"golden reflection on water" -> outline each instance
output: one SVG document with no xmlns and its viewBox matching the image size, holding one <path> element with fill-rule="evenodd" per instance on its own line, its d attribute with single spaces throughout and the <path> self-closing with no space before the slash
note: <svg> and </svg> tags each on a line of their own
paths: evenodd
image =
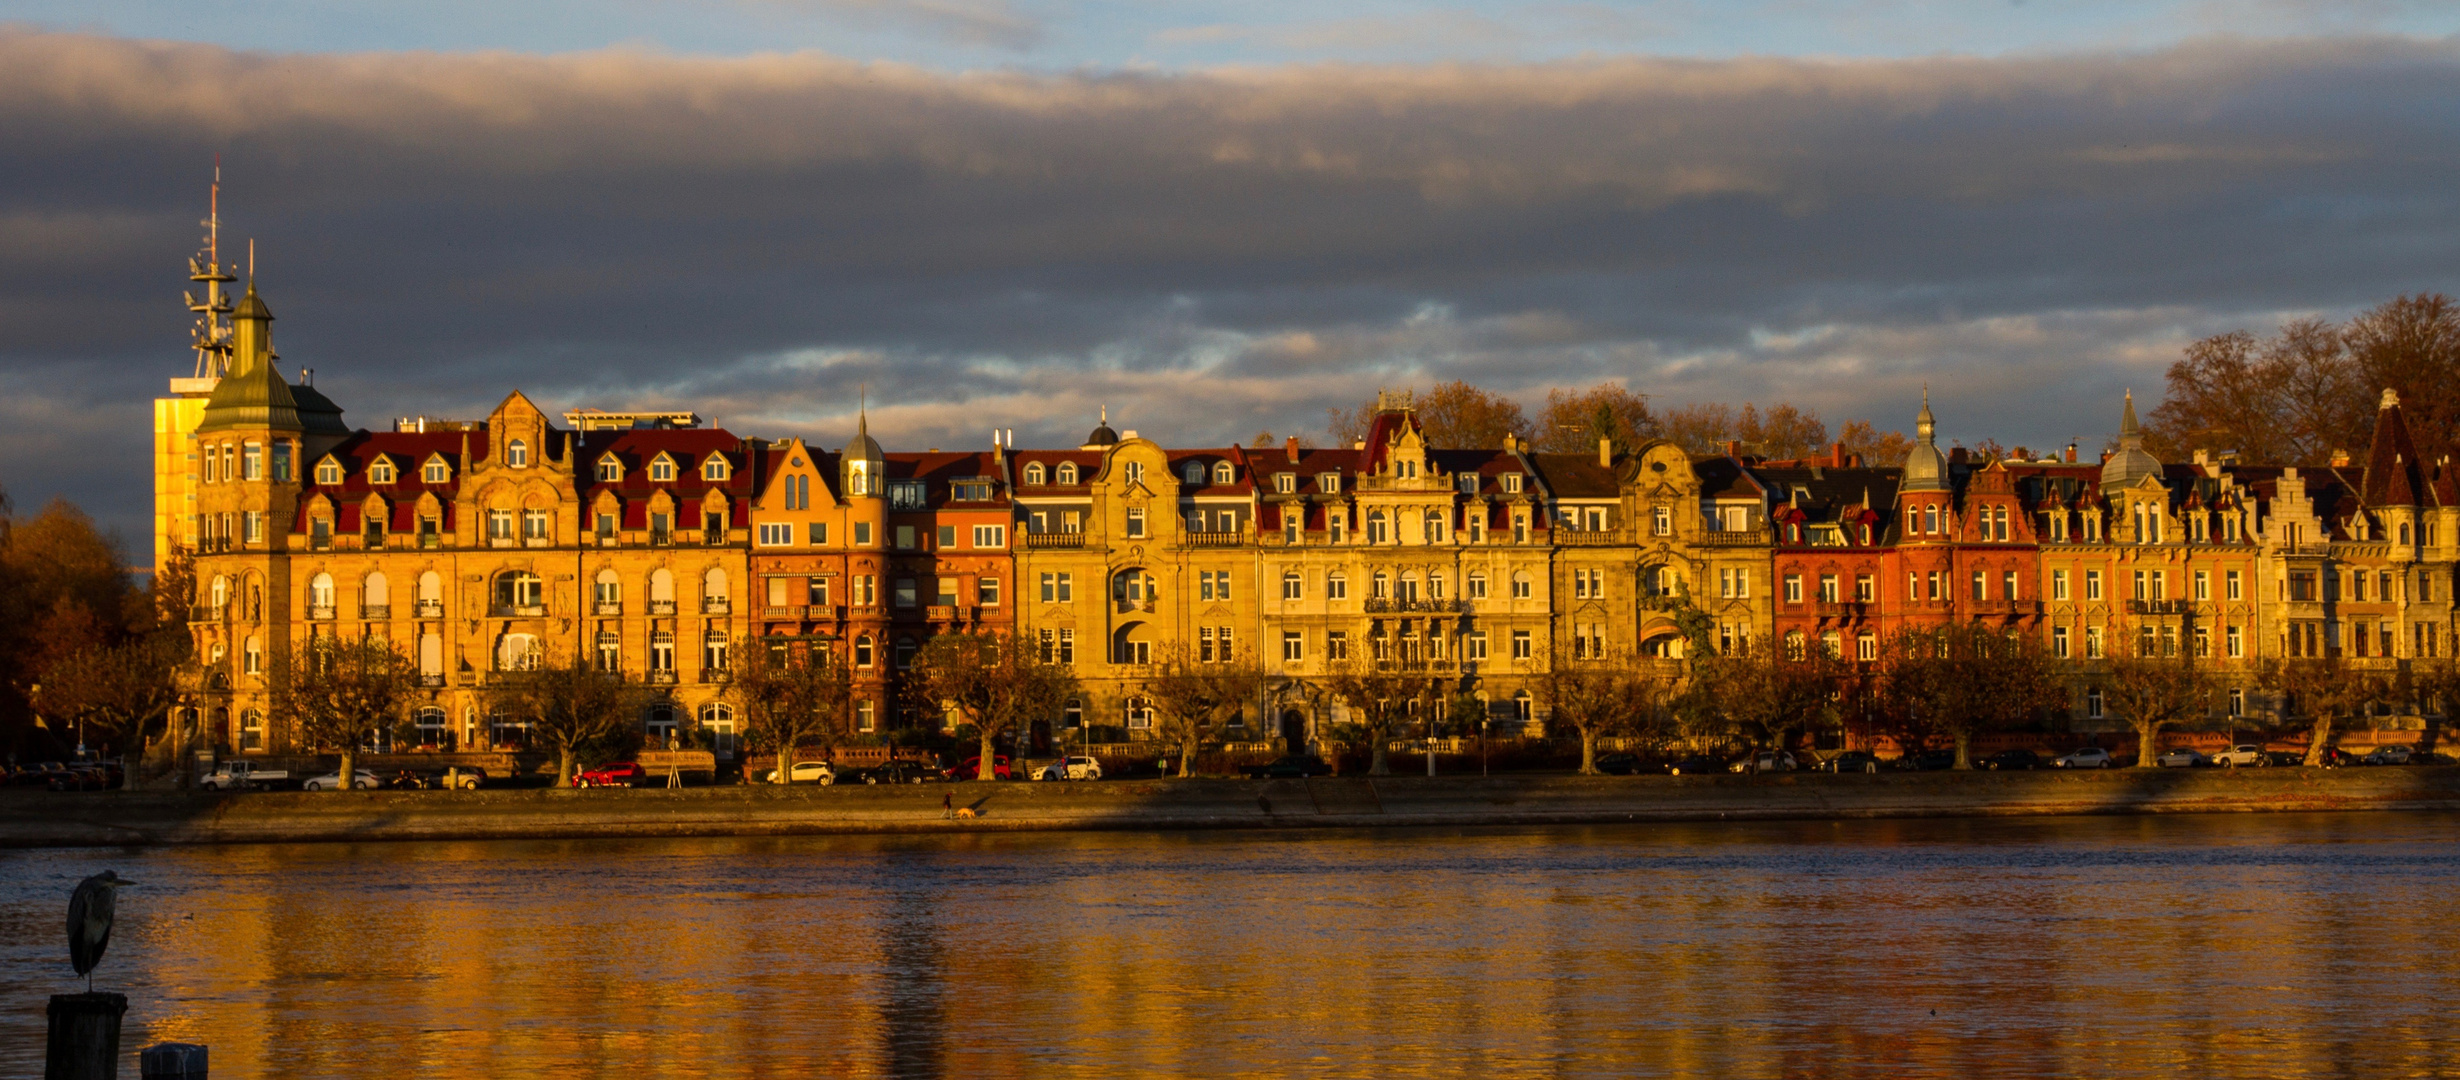
<svg viewBox="0 0 2460 1080">
<path fill-rule="evenodd" d="M 128 1049 L 166 1038 L 210 1044 L 217 1076 L 1289 1076 L 1974 1076 L 2433 1075 L 2447 1068 L 2455 1040 L 2442 1015 L 2460 980 L 2440 949 L 2443 904 L 2460 882 L 2460 820 L 2432 814 L 1819 823 L 1368 833 L 1117 834 L 278 846 L 0 854 L 1 1075 L 39 1070 L 43 995 L 70 990 L 58 915 L 70 885 L 106 865 L 138 879 L 97 984 L 130 994 Z"/>
</svg>

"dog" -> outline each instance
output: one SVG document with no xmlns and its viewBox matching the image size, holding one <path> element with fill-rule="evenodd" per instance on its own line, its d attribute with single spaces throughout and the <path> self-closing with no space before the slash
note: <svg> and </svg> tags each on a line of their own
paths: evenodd
<svg viewBox="0 0 2460 1080">
<path fill-rule="evenodd" d="M 955 809 L 954 817 L 958 819 L 973 819 L 978 816 L 974 810 L 970 807 L 959 807 Z"/>
</svg>

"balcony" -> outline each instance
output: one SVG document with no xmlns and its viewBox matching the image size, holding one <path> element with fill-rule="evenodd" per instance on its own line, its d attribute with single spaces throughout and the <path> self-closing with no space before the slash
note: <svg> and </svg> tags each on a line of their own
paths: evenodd
<svg viewBox="0 0 2460 1080">
<path fill-rule="evenodd" d="M 1559 526 L 1552 531 L 1557 546 L 1573 547 L 1626 545 L 1630 542 L 1627 530 L 1608 529 L 1604 530 L 1577 530 Z"/>
<path fill-rule="evenodd" d="M 654 669 L 647 673 L 649 685 L 664 686 L 676 685 L 678 681 L 678 673 L 671 669 Z"/>
<path fill-rule="evenodd" d="M 649 614 L 653 616 L 673 616 L 676 612 L 676 604 L 672 599 L 662 600 L 652 599 L 649 603 Z"/>
<path fill-rule="evenodd" d="M 799 619 L 803 617 L 804 608 L 796 606 L 769 606 L 762 609 L 762 617 L 768 619 Z"/>
<path fill-rule="evenodd" d="M 731 682 L 731 670 L 726 668 L 704 668 L 701 673 L 701 682 L 705 684 L 725 684 Z"/>
<path fill-rule="evenodd" d="M 705 615 L 727 615 L 731 613 L 731 605 L 730 598 L 724 597 L 704 598 L 701 605 L 701 612 Z"/>
<path fill-rule="evenodd" d="M 433 532 L 421 532 L 418 536 L 418 547 L 422 549 L 431 550 L 437 549 L 440 545 L 440 534 Z"/>
<path fill-rule="evenodd" d="M 1433 613 L 1437 614 L 1464 613 L 1472 610 L 1469 602 L 1462 599 L 1410 599 L 1370 598 L 1364 601 L 1364 611 L 1369 614 Z"/>
<path fill-rule="evenodd" d="M 926 619 L 935 622 L 952 622 L 962 618 L 965 610 L 962 606 L 950 604 L 936 604 L 926 607 Z"/>
<path fill-rule="evenodd" d="M 650 533 L 649 544 L 654 547 L 663 547 L 670 546 L 672 542 L 671 535 L 668 531 L 653 529 Z"/>
<path fill-rule="evenodd" d="M 620 602 L 598 602 L 593 605 L 593 615 L 600 617 L 615 617 L 621 615 L 623 606 Z"/>
<path fill-rule="evenodd" d="M 363 609 L 362 618 L 368 620 L 386 620 L 391 617 L 389 605 L 365 605 Z"/>
<path fill-rule="evenodd" d="M 316 621 L 332 620 L 336 618 L 336 609 L 331 606 L 310 606 L 307 610 L 307 618 Z"/>
<path fill-rule="evenodd" d="M 1183 533 L 1183 544 L 1190 547 L 1217 548 L 1238 547 L 1244 542 L 1246 534 L 1240 531 L 1206 531 Z"/>
<path fill-rule="evenodd" d="M 2129 614 L 2138 615 L 2168 616 L 2193 614 L 2193 606 L 2191 602 L 2183 599 L 2150 600 L 2146 599 L 2132 599 L 2126 602 L 2126 609 Z"/>
<path fill-rule="evenodd" d="M 1150 599 L 1132 599 L 1122 598 L 1115 601 L 1114 605 L 1117 613 L 1123 614 L 1134 613 L 1153 613 L 1156 609 L 1156 602 Z"/>
<path fill-rule="evenodd" d="M 1696 541 L 1697 546 L 1760 546 L 1769 544 L 1768 533 L 1763 528 L 1742 530 L 1711 530 L 1700 533 Z"/>
<path fill-rule="evenodd" d="M 1029 550 L 1052 549 L 1075 549 L 1084 547 L 1084 534 L 1080 532 L 1072 533 L 1029 533 L 1023 535 L 1024 547 Z"/>
<path fill-rule="evenodd" d="M 551 538 L 541 536 L 539 537 L 526 537 L 523 541 L 523 546 L 529 548 L 544 548 L 551 547 L 553 543 Z"/>
<path fill-rule="evenodd" d="M 703 531 L 703 542 L 705 546 L 714 547 L 721 547 L 725 545 L 727 540 L 726 531 L 722 529 L 709 529 Z"/>
<path fill-rule="evenodd" d="M 1859 619 L 1875 614 L 1875 605 L 1865 602 L 1855 601 L 1822 600 L 1815 602 L 1814 609 L 1820 618 Z"/>
<path fill-rule="evenodd" d="M 419 685 L 424 688 L 434 689 L 445 687 L 446 679 L 442 673 L 422 673 L 419 677 Z"/>
<path fill-rule="evenodd" d="M 216 622 L 223 621 L 228 613 L 228 605 L 212 605 L 210 606 L 194 606 L 190 608 L 189 618 L 191 622 Z"/>
<path fill-rule="evenodd" d="M 443 606 L 440 600 L 419 600 L 416 606 L 416 615 L 420 618 L 441 618 L 443 614 Z"/>
<path fill-rule="evenodd" d="M 528 618 L 543 617 L 547 614 L 544 604 L 530 605 L 510 605 L 498 604 L 491 606 L 489 614 L 492 618 Z"/>
<path fill-rule="evenodd" d="M 592 535 L 595 546 L 604 547 L 614 547 L 619 546 L 620 542 L 618 535 L 612 532 L 599 532 Z"/>
<path fill-rule="evenodd" d="M 309 542 L 310 549 L 316 551 L 328 551 L 333 547 L 331 534 L 319 532 L 312 533 Z"/>
</svg>

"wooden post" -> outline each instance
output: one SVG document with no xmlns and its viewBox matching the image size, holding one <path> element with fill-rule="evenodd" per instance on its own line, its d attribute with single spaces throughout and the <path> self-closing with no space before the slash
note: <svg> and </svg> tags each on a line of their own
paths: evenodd
<svg viewBox="0 0 2460 1080">
<path fill-rule="evenodd" d="M 205 1045 L 178 1043 L 160 1043 L 142 1050 L 140 1058 L 142 1080 L 208 1080 L 208 1049 Z"/>
<path fill-rule="evenodd" d="M 116 1080 L 121 1020 L 128 1004 L 122 994 L 92 992 L 51 996 L 49 1004 L 45 1080 Z"/>
</svg>

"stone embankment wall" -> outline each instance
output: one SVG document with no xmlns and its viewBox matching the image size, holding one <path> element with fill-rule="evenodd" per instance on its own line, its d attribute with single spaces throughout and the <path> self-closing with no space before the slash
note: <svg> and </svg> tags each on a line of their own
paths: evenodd
<svg viewBox="0 0 2460 1080">
<path fill-rule="evenodd" d="M 1029 830 L 1452 826 L 1729 820 L 2422 809 L 2460 809 L 2460 767 L 2355 769 L 2125 770 L 2078 772 L 1650 777 L 1392 777 L 1271 781 L 1189 780 L 799 787 L 204 794 L 0 792 L 0 847 L 448 839 L 495 839 Z M 952 820 L 942 815 L 943 796 L 975 816 Z"/>
</svg>

